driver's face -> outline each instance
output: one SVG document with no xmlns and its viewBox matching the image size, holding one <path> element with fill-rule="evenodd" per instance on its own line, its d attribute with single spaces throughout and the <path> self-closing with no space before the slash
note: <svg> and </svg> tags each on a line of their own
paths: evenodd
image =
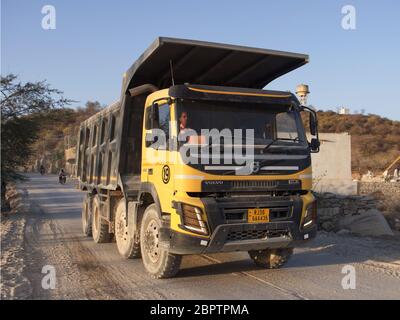
<svg viewBox="0 0 400 320">
<path fill-rule="evenodd" d="M 180 125 L 185 128 L 186 128 L 187 124 L 187 112 L 182 112 L 180 118 L 179 117 Z"/>
</svg>

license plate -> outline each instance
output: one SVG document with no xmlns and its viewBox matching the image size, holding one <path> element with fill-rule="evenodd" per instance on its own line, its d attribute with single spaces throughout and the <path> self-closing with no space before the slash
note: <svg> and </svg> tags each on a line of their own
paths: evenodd
<svg viewBox="0 0 400 320">
<path fill-rule="evenodd" d="M 251 223 L 264 223 L 269 222 L 269 214 L 270 210 L 266 208 L 260 208 L 262 209 L 256 208 L 252 209 L 248 209 L 248 222 Z"/>
</svg>

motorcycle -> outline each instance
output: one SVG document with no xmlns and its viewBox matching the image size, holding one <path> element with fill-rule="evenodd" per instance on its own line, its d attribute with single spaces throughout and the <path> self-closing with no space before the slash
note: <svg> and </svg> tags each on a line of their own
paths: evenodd
<svg viewBox="0 0 400 320">
<path fill-rule="evenodd" d="M 66 175 L 62 174 L 60 174 L 59 177 L 59 183 L 61 184 L 65 184 L 66 182 Z"/>
</svg>

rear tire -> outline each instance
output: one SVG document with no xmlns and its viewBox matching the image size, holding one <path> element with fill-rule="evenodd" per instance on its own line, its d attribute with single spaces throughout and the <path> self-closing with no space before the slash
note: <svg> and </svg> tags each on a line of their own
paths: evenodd
<svg viewBox="0 0 400 320">
<path fill-rule="evenodd" d="M 83 201 L 82 214 L 82 223 L 83 233 L 87 236 L 91 236 L 92 234 L 92 217 L 90 205 L 90 197 L 88 194 Z"/>
<path fill-rule="evenodd" d="M 108 233 L 109 227 L 109 226 L 107 222 L 102 218 L 101 211 L 100 200 L 98 195 L 97 195 L 93 198 L 92 213 L 92 232 L 93 240 L 97 243 L 105 243 L 110 242 L 111 237 L 109 231 Z"/>
<path fill-rule="evenodd" d="M 259 250 L 249 251 L 249 255 L 256 265 L 263 268 L 272 269 L 276 269 L 282 267 L 289 259 L 293 253 L 293 248 L 280 248 L 278 249 L 273 249 Z"/>
<path fill-rule="evenodd" d="M 126 218 L 127 214 L 126 209 L 126 201 L 124 198 L 119 201 L 115 213 L 115 238 L 119 254 L 127 259 L 136 258 L 140 257 L 140 243 L 139 230 L 133 231 L 133 224 L 126 226 Z M 133 217 L 128 217 L 129 219 L 133 219 Z"/>
<path fill-rule="evenodd" d="M 152 204 L 145 210 L 142 221 L 140 231 L 140 244 L 143 264 L 148 273 L 150 273 L 152 277 L 158 279 L 174 277 L 177 273 L 181 264 L 182 256 L 170 253 L 165 249 L 159 248 L 159 231 L 162 225 L 156 205 Z"/>
</svg>

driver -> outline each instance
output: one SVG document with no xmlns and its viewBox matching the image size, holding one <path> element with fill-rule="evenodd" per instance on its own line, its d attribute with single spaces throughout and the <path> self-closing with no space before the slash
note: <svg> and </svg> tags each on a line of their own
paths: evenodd
<svg viewBox="0 0 400 320">
<path fill-rule="evenodd" d="M 179 135 L 187 135 L 186 138 L 185 142 L 187 143 L 194 144 L 199 144 L 204 143 L 205 139 L 204 136 L 197 136 L 196 132 L 192 129 L 188 127 L 188 115 L 187 111 L 182 111 L 179 118 Z"/>
<path fill-rule="evenodd" d="M 179 129 L 180 127 L 180 133 L 185 131 L 185 129 L 188 129 L 187 126 L 188 115 L 186 111 L 182 111 L 184 112 L 181 112 L 181 114 L 179 118 L 180 125 Z"/>
</svg>

